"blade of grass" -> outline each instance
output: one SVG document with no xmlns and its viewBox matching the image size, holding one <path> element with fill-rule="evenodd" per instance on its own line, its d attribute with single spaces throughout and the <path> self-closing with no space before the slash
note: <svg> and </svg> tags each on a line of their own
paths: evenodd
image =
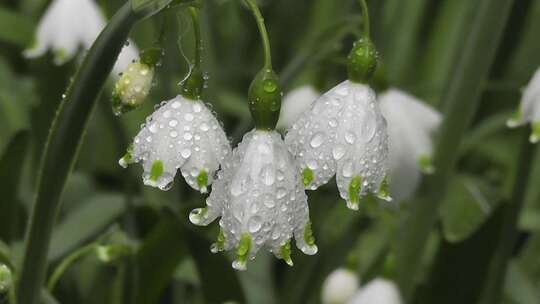
<svg viewBox="0 0 540 304">
<path fill-rule="evenodd" d="M 487 79 L 499 45 L 514 0 L 482 0 L 470 29 L 469 34 L 466 38 L 458 64 L 443 99 L 445 117 L 440 129 L 439 136 L 435 151 L 434 164 L 437 168 L 435 174 L 421 185 L 423 190 L 422 197 L 417 204 L 412 205 L 409 213 L 404 217 L 401 229 L 397 236 L 396 253 L 397 280 L 405 298 L 410 298 L 416 284 L 420 258 L 422 254 L 430 231 L 437 220 L 440 206 L 450 178 L 458 157 L 458 150 L 464 134 L 469 126 L 478 107 L 483 86 Z"/>
</svg>

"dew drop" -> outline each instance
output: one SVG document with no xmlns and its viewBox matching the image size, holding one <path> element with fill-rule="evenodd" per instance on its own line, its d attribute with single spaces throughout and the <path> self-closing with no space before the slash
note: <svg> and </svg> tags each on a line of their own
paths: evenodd
<svg viewBox="0 0 540 304">
<path fill-rule="evenodd" d="M 178 125 L 178 121 L 174 119 L 172 120 L 170 120 L 168 124 L 169 124 L 170 127 L 176 127 Z"/>
<path fill-rule="evenodd" d="M 268 165 L 264 167 L 261 172 L 261 176 L 264 184 L 268 186 L 272 185 L 274 183 L 275 179 L 275 173 L 271 165 Z"/>
<path fill-rule="evenodd" d="M 192 121 L 194 118 L 193 114 L 189 113 L 187 113 L 184 115 L 184 119 L 187 121 Z"/>
<path fill-rule="evenodd" d="M 345 152 L 345 148 L 342 145 L 338 145 L 334 147 L 332 153 L 335 160 L 339 160 L 340 159 L 344 156 Z"/>
<path fill-rule="evenodd" d="M 354 143 L 356 139 L 356 137 L 352 132 L 348 131 L 347 133 L 346 131 L 345 138 L 346 142 L 350 144 L 354 144 Z"/>
<path fill-rule="evenodd" d="M 276 197 L 277 199 L 281 199 L 286 196 L 287 192 L 284 188 L 280 188 L 277 190 Z"/>
<path fill-rule="evenodd" d="M 171 130 L 170 135 L 172 138 L 176 138 L 178 136 L 178 132 L 176 131 L 172 131 Z"/>
<path fill-rule="evenodd" d="M 324 140 L 324 134 L 319 132 L 320 133 L 316 133 L 312 138 L 310 143 L 311 147 L 315 148 L 320 147 Z"/>
<path fill-rule="evenodd" d="M 183 138 L 186 140 L 191 140 L 193 136 L 191 133 L 188 132 L 184 134 Z"/>
<path fill-rule="evenodd" d="M 344 177 L 351 177 L 353 174 L 353 162 L 350 160 L 349 160 L 345 162 L 342 169 L 342 173 Z"/>
<path fill-rule="evenodd" d="M 191 150 L 189 149 L 183 149 L 181 152 L 181 156 L 186 159 L 190 157 L 191 155 Z"/>
<path fill-rule="evenodd" d="M 261 229 L 262 225 L 262 221 L 261 217 L 257 216 L 254 216 L 248 220 L 248 228 L 249 232 L 254 233 L 258 232 Z"/>
<path fill-rule="evenodd" d="M 209 128 L 208 124 L 204 123 L 203 122 L 200 126 L 200 128 L 203 132 L 207 132 L 209 129 Z"/>
</svg>

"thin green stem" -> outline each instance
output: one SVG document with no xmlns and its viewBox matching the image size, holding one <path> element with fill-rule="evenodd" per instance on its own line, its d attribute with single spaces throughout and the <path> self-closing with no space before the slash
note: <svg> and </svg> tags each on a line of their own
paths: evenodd
<svg viewBox="0 0 540 304">
<path fill-rule="evenodd" d="M 72 253 L 64 259 L 62 261 L 55 269 L 48 282 L 47 287 L 50 293 L 52 294 L 58 282 L 61 277 L 70 266 L 76 261 L 95 249 L 98 245 L 98 243 L 92 243 L 78 249 Z"/>
<path fill-rule="evenodd" d="M 359 0 L 360 5 L 362 10 L 363 33 L 364 33 L 365 38 L 370 39 L 370 24 L 368 7 L 366 1 L 367 0 Z"/>
<path fill-rule="evenodd" d="M 199 14 L 198 9 L 190 5 L 189 10 L 193 25 L 194 34 L 195 42 L 194 67 L 199 68 L 201 67 L 202 61 L 202 51 L 203 45 L 202 47 L 203 42 L 202 39 L 200 23 L 199 18 Z"/>
<path fill-rule="evenodd" d="M 264 68 L 271 70 L 272 69 L 271 52 L 270 44 L 269 39 L 268 33 L 264 21 L 264 19 L 257 5 L 254 0 L 244 0 L 252 12 L 256 20 L 257 24 L 261 37 L 264 49 L 264 60 L 265 58 Z"/>
</svg>

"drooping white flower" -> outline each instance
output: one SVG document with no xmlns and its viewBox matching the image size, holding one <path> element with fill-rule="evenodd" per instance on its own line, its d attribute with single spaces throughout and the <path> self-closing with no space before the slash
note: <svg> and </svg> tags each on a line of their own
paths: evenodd
<svg viewBox="0 0 540 304">
<path fill-rule="evenodd" d="M 299 173 L 293 157 L 288 151 L 280 135 L 275 131 L 254 130 L 245 135 L 243 140 L 224 163 L 207 201 L 207 207 L 193 210 L 190 215 L 191 222 L 197 225 L 207 225 L 218 217 L 221 230 L 218 240 L 212 247 L 212 252 L 237 248 L 237 258 L 233 263 L 233 267 L 238 270 L 246 269 L 246 258 L 254 258 L 259 249 L 263 247 L 267 248 L 279 258 L 283 259 L 292 266 L 290 255 L 290 239 L 294 236 L 297 247 L 307 254 L 315 254 L 317 250 L 311 230 L 307 200 Z"/>
<path fill-rule="evenodd" d="M 520 126 L 525 124 L 530 123 L 532 127 L 532 133 L 529 140 L 533 143 L 540 141 L 540 67 L 536 72 L 523 92 L 520 106 L 511 119 L 508 120 L 507 125 L 512 128 Z"/>
<path fill-rule="evenodd" d="M 322 287 L 322 304 L 346 304 L 353 296 L 356 292 L 359 286 L 359 282 L 357 274 L 347 269 L 340 268 L 333 271 L 325 280 Z"/>
<path fill-rule="evenodd" d="M 207 186 L 211 184 L 215 173 L 231 149 L 230 144 L 222 127 L 213 114 L 201 100 L 190 100 L 179 96 L 171 100 L 162 103 L 160 107 L 148 118 L 125 156 L 119 162 L 124 168 L 130 163 L 142 162 L 144 170 L 143 181 L 146 185 L 157 187 L 163 190 L 168 190 L 171 186 L 177 170 L 181 169 L 182 175 L 191 187 L 204 193 L 207 192 Z"/>
<path fill-rule="evenodd" d="M 386 176 L 388 152 L 388 139 L 385 120 L 376 101 L 375 93 L 368 86 L 349 81 L 345 81 L 319 98 L 308 111 L 304 113 L 288 132 L 285 140 L 290 150 L 296 157 L 303 173 L 303 181 L 307 188 L 313 190 L 326 183 L 335 175 L 341 197 L 347 201 L 347 206 L 352 209 L 358 209 L 359 198 L 369 193 L 376 193 L 381 199 L 390 200 L 387 190 Z"/>
<path fill-rule="evenodd" d="M 428 173 L 432 172 L 431 160 L 433 145 L 432 139 L 434 134 L 441 122 L 441 114 L 417 98 L 397 89 L 391 89 L 379 95 L 379 102 L 382 112 L 388 123 L 389 143 L 389 170 L 390 194 L 398 200 L 406 199 L 414 192 L 421 178 L 421 171 Z"/>
<path fill-rule="evenodd" d="M 85 50 L 89 49 L 99 34 L 105 26 L 105 19 L 96 3 L 92 0 L 54 0 L 48 8 L 39 23 L 37 30 L 35 43 L 31 48 L 24 51 L 24 55 L 29 58 L 39 57 L 45 54 L 50 48 L 54 53 L 54 60 L 55 64 L 60 65 L 72 59 L 79 50 L 81 48 Z M 129 46 L 124 47 L 114 68 L 115 73 L 119 73 L 126 68 L 127 64 L 138 57 L 138 51 L 132 42 Z"/>
<path fill-rule="evenodd" d="M 320 95 L 311 85 L 306 85 L 297 88 L 291 91 L 284 97 L 282 102 L 280 116 L 277 124 L 276 129 L 283 130 L 290 128 L 293 124 L 303 113 L 309 109 L 312 104 Z"/>
<path fill-rule="evenodd" d="M 347 303 L 350 304 L 399 304 L 403 303 L 400 293 L 396 285 L 391 281 L 384 279 L 378 278 L 373 280 L 364 287 L 360 289 L 354 297 Z"/>
</svg>

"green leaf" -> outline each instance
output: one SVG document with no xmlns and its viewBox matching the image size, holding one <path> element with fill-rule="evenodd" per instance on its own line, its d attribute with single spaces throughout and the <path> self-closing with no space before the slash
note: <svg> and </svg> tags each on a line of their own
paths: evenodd
<svg viewBox="0 0 540 304">
<path fill-rule="evenodd" d="M 31 19 L 26 16 L 10 10 L 4 7 L 0 7 L 0 41 L 4 41 L 15 45 L 22 48 L 27 47 L 30 45 L 33 39 L 34 31 L 34 25 Z"/>
<path fill-rule="evenodd" d="M 137 304 L 150 304 L 157 303 L 161 294 L 169 283 L 175 271 L 175 268 L 186 254 L 186 250 L 184 238 L 184 228 L 182 224 L 172 212 L 164 212 L 159 222 L 145 239 L 137 255 L 137 265 L 139 273 L 139 279 L 137 291 Z"/>
<path fill-rule="evenodd" d="M 540 291 L 537 287 L 524 272 L 521 267 L 518 263 L 514 261 L 509 264 L 504 286 L 505 298 L 513 303 L 518 304 L 540 304 Z"/>
<path fill-rule="evenodd" d="M 132 8 L 133 12 L 143 17 L 149 17 L 154 14 L 160 11 L 166 7 L 174 1 L 177 2 L 183 2 L 185 1 L 165 0 L 131 0 Z"/>
<path fill-rule="evenodd" d="M 19 187 L 29 141 L 29 133 L 26 131 L 21 131 L 15 135 L 9 144 L 7 149 L 0 159 L 0 196 L 2 200 L 2 210 L 0 213 L 0 238 L 9 244 L 16 236 L 17 229 L 20 223 L 18 222 L 21 216 L 18 212 L 19 203 L 18 198 Z"/>
<path fill-rule="evenodd" d="M 116 194 L 100 194 L 88 199 L 79 207 L 75 209 L 69 214 L 65 218 L 55 229 L 51 243 L 51 247 L 48 260 L 53 261 L 61 257 L 70 252 L 86 241 L 91 239 L 103 231 L 123 213 L 125 205 L 125 199 L 122 195 Z"/>
<path fill-rule="evenodd" d="M 469 176 L 458 176 L 449 182 L 448 194 L 443 201 L 440 210 L 444 237 L 451 243 L 463 241 L 476 231 L 490 215 L 495 208 L 498 202 L 495 191 L 487 184 L 482 180 Z"/>
</svg>

